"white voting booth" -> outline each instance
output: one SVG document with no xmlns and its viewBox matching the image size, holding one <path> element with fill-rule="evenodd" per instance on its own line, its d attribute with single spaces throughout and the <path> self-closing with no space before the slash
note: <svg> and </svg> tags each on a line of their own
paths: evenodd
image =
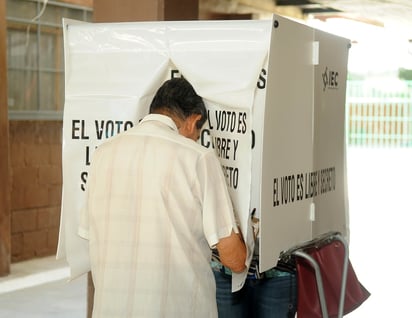
<svg viewBox="0 0 412 318">
<path fill-rule="evenodd" d="M 260 270 L 263 271 L 275 266 L 280 252 L 323 233 L 333 230 L 348 235 L 345 147 L 345 107 L 346 73 L 349 41 L 274 14 L 273 20 L 259 21 L 196 21 L 174 22 L 86 23 L 64 20 L 65 68 L 65 104 L 63 126 L 63 186 L 62 209 L 58 256 L 67 258 L 73 278 L 88 271 L 88 249 L 86 241 L 77 236 L 78 215 L 83 203 L 89 165 L 93 150 L 110 137 L 135 125 L 147 114 L 150 102 L 156 90 L 166 79 L 176 76 L 183 76 L 191 82 L 197 92 L 205 101 L 209 115 L 199 141 L 204 147 L 213 147 L 221 162 L 235 209 L 238 215 L 244 237 L 252 245 L 253 237 L 249 225 L 252 210 L 255 217 L 260 219 Z"/>
</svg>

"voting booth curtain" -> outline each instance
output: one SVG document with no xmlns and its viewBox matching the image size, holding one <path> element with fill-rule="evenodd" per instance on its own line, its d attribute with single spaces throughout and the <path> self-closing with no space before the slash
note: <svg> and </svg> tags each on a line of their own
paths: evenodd
<svg viewBox="0 0 412 318">
<path fill-rule="evenodd" d="M 105 141 L 137 124 L 148 113 L 150 103 L 155 93 L 165 80 L 175 77 L 185 77 L 205 102 L 208 114 L 208 118 L 201 132 L 199 142 L 202 146 L 214 149 L 222 167 L 234 208 L 241 226 L 242 233 L 249 246 L 253 245 L 253 237 L 248 229 L 252 176 L 252 135 L 254 111 L 257 100 L 257 86 L 262 86 L 261 72 L 266 62 L 270 41 L 271 21 L 170 21 L 107 23 L 82 23 L 71 20 L 64 20 L 65 76 L 65 103 L 63 125 L 63 189 L 58 258 L 67 258 L 73 278 L 87 272 L 90 267 L 88 259 L 88 243 L 77 235 L 79 212 L 82 207 L 87 186 L 88 171 L 94 150 Z"/>
</svg>

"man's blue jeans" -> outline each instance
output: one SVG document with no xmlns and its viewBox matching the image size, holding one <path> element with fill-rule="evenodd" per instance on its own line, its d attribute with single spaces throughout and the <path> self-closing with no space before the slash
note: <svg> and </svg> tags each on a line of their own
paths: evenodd
<svg viewBox="0 0 412 318">
<path fill-rule="evenodd" d="M 216 295 L 219 318 L 291 318 L 295 317 L 296 307 L 296 279 L 294 275 L 288 273 L 284 276 L 262 279 L 258 280 L 254 279 L 247 279 L 244 286 L 239 292 L 231 293 L 231 276 L 218 271 L 213 271 L 215 276 L 216 284 Z"/>
</svg>

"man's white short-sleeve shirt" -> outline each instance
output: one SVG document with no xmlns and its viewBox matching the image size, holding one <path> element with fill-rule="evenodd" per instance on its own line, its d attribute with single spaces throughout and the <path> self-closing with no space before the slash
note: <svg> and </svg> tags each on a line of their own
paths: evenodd
<svg viewBox="0 0 412 318">
<path fill-rule="evenodd" d="M 232 206 L 220 164 L 213 151 L 205 148 L 193 141 L 180 135 L 174 122 L 168 116 L 149 114 L 136 126 L 104 143 L 95 150 L 89 172 L 86 204 L 80 219 L 79 236 L 89 239 L 91 268 L 95 287 L 94 317 L 217 317 L 214 279 L 210 265 L 211 249 L 221 238 L 229 236 L 232 230 L 237 231 Z"/>
</svg>

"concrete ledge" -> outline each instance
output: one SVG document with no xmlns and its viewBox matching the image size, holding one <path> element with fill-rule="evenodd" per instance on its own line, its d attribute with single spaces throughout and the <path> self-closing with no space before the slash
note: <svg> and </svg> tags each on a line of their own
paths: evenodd
<svg viewBox="0 0 412 318">
<path fill-rule="evenodd" d="M 11 264 L 11 271 L 10 275 L 0 278 L 0 294 L 2 294 L 18 290 L 65 279 L 69 280 L 70 274 L 69 266 L 65 260 L 56 260 L 56 256 L 50 256 L 42 258 L 25 261 L 17 263 Z"/>
</svg>

